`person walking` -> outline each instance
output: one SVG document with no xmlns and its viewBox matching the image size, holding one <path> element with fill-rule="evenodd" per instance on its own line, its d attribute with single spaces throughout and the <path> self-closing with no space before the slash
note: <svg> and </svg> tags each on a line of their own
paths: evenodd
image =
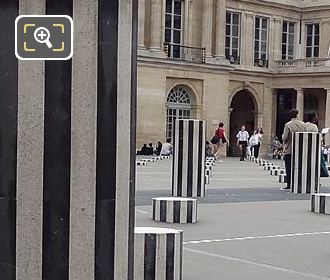
<svg viewBox="0 0 330 280">
<path fill-rule="evenodd" d="M 257 157 L 255 156 L 256 154 L 256 149 L 258 145 L 258 138 L 257 131 L 254 131 L 252 135 L 249 140 L 248 145 L 250 148 L 250 152 L 251 156 Z"/>
<path fill-rule="evenodd" d="M 224 123 L 220 122 L 222 123 L 219 123 L 219 126 L 215 132 L 214 139 L 214 141 L 212 141 L 217 143 L 211 143 L 215 145 L 215 155 L 214 153 L 215 158 L 218 162 L 222 162 L 222 160 L 220 160 L 220 154 L 224 153 L 226 149 L 226 144 L 228 141 L 226 136 L 224 127 Z"/>
<path fill-rule="evenodd" d="M 297 119 L 297 118 L 299 111 L 296 109 L 292 109 L 290 112 L 290 118 L 291 120 L 285 124 L 283 133 L 282 137 L 283 143 L 283 150 L 285 166 L 287 178 L 287 186 L 282 188 L 280 188 L 284 190 L 291 189 L 291 156 L 292 150 L 291 152 L 292 137 L 293 133 L 298 132 L 305 132 L 307 131 L 307 127 L 305 123 Z"/>
<path fill-rule="evenodd" d="M 262 127 L 258 127 L 256 134 L 257 136 L 257 140 L 258 144 L 257 145 L 254 149 L 254 156 L 255 158 L 259 158 L 259 153 L 261 145 L 263 134 L 263 132 Z"/>
<path fill-rule="evenodd" d="M 237 145 L 239 148 L 241 152 L 241 154 L 240 161 L 244 161 L 246 156 L 246 150 L 248 142 L 249 136 L 248 132 L 245 130 L 245 126 L 244 125 L 240 128 L 242 129 L 237 133 L 236 137 L 237 139 Z"/>
</svg>

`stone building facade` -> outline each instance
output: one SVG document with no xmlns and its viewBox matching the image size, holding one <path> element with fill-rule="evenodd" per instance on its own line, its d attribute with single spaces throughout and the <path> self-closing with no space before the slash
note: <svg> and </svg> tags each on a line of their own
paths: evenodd
<svg viewBox="0 0 330 280">
<path fill-rule="evenodd" d="M 311 111 L 319 112 L 320 119 L 320 127 L 330 127 L 330 2 L 325 0 L 164 0 L 139 0 L 138 77 L 137 147 L 144 143 L 161 141 L 170 136 L 173 123 L 176 118 L 198 118 L 208 121 L 207 136 L 211 137 L 219 122 L 224 122 L 231 144 L 235 143 L 235 136 L 241 125 L 245 124 L 249 132 L 260 126 L 264 129 L 263 151 L 267 152 L 273 136 L 282 134 L 283 126 L 288 117 L 288 111 L 292 108 L 299 108 L 301 120 Z"/>
</svg>

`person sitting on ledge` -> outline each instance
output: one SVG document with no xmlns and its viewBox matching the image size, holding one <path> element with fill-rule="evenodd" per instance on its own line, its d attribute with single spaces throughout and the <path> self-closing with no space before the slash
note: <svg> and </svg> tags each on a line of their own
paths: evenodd
<svg viewBox="0 0 330 280">
<path fill-rule="evenodd" d="M 160 155 L 162 148 L 162 144 L 159 140 L 155 149 L 155 152 L 154 152 L 158 157 Z"/>
<path fill-rule="evenodd" d="M 148 149 L 147 144 L 144 144 L 140 151 L 137 152 L 137 155 L 148 155 L 149 150 Z"/>
<path fill-rule="evenodd" d="M 149 143 L 149 147 L 147 148 L 148 150 L 148 155 L 153 155 L 154 153 L 153 144 L 151 143 Z"/>
<path fill-rule="evenodd" d="M 173 147 L 171 143 L 171 139 L 167 139 L 165 143 L 163 143 L 161 151 L 161 155 L 164 156 L 168 156 L 172 154 L 172 151 Z"/>
</svg>

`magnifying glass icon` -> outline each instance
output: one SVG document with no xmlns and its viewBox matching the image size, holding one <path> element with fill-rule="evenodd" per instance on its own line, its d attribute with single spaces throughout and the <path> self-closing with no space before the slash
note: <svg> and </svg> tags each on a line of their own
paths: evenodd
<svg viewBox="0 0 330 280">
<path fill-rule="evenodd" d="M 34 33 L 34 39 L 39 43 L 45 43 L 49 49 L 53 47 L 49 39 L 50 37 L 50 33 L 48 29 L 44 27 L 40 27 L 36 29 Z"/>
</svg>

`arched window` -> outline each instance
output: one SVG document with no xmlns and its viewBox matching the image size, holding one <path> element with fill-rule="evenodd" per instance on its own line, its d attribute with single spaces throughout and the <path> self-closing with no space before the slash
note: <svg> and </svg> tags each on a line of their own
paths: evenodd
<svg viewBox="0 0 330 280">
<path fill-rule="evenodd" d="M 170 91 L 167 97 L 166 108 L 167 108 L 166 125 L 166 138 L 172 139 L 173 135 L 173 128 L 176 119 L 190 119 L 191 117 L 192 103 L 191 96 L 185 88 L 180 86 L 176 86 Z"/>
</svg>

